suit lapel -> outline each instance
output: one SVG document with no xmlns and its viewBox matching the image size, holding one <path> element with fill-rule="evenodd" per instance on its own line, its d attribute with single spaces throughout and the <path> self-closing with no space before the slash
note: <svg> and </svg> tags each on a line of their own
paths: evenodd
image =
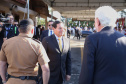
<svg viewBox="0 0 126 84">
<path fill-rule="evenodd" d="M 62 54 L 66 48 L 66 41 L 64 37 L 63 38 L 63 49 Z"/>
<path fill-rule="evenodd" d="M 54 34 L 52 36 L 52 40 L 54 44 L 60 52 L 61 52 L 59 48 L 59 46 L 56 38 Z"/>
</svg>

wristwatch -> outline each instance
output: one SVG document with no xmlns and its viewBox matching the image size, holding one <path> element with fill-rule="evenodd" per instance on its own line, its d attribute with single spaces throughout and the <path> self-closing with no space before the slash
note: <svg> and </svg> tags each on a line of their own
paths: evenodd
<svg viewBox="0 0 126 84">
<path fill-rule="evenodd" d="M 2 81 L 3 84 L 7 82 L 6 81 Z"/>
</svg>

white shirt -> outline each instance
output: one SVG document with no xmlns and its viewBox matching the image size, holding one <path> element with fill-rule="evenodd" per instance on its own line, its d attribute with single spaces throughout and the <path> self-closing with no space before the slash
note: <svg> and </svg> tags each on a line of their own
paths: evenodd
<svg viewBox="0 0 126 84">
<path fill-rule="evenodd" d="M 87 30 L 87 27 L 85 27 L 85 30 Z"/>
<path fill-rule="evenodd" d="M 48 36 L 51 36 L 51 31 L 52 31 L 52 34 L 54 34 L 53 30 L 52 30 L 49 29 Z"/>
</svg>

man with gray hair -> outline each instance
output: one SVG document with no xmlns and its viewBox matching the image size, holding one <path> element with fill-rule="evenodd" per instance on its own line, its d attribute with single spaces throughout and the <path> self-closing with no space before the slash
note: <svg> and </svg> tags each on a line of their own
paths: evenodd
<svg viewBox="0 0 126 84">
<path fill-rule="evenodd" d="M 108 6 L 102 6 L 97 9 L 95 13 L 95 25 L 97 32 L 97 33 L 90 35 L 86 38 L 85 44 L 84 47 L 84 51 L 82 67 L 79 80 L 79 84 L 126 84 L 126 52 L 125 54 L 126 46 L 126 37 L 122 34 L 114 30 L 115 23 L 117 18 L 117 13 L 112 7 Z"/>
<path fill-rule="evenodd" d="M 3 84 L 36 84 L 37 78 L 38 67 L 37 65 L 38 61 L 42 69 L 43 73 L 43 84 L 48 84 L 48 82 L 50 74 L 49 67 L 48 65 L 49 59 L 44 48 L 41 43 L 37 40 L 33 40 L 32 38 L 34 33 L 34 25 L 32 20 L 30 19 L 25 19 L 27 20 L 22 20 L 19 25 L 19 32 L 20 32 L 19 36 L 14 37 L 7 40 L 3 43 L 0 54 L 0 76 L 1 74 Z M 8 72 L 8 81 L 6 78 L 6 72 Z M 7 66 L 7 62 L 8 64 L 8 69 Z"/>
</svg>

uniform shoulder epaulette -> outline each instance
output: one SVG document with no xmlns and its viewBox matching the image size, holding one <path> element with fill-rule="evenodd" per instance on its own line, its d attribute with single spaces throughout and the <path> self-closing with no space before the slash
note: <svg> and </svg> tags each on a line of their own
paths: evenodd
<svg viewBox="0 0 126 84">
<path fill-rule="evenodd" d="M 40 41 L 36 39 L 32 38 L 33 40 L 40 44 L 41 44 L 41 41 Z"/>
</svg>

